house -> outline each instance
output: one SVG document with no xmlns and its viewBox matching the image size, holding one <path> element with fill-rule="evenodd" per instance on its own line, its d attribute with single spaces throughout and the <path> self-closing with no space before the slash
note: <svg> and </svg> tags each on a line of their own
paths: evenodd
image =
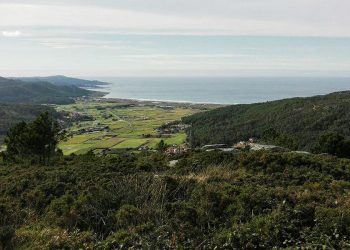
<svg viewBox="0 0 350 250">
<path fill-rule="evenodd" d="M 81 134 L 90 133 L 100 132 L 104 131 L 105 132 L 109 132 L 110 129 L 109 126 L 104 126 L 102 127 L 91 127 L 80 129 L 77 131 L 77 134 Z"/>
<path fill-rule="evenodd" d="M 188 148 L 187 146 L 180 146 L 174 145 L 169 147 L 168 147 L 166 151 L 167 154 L 170 155 L 179 155 L 187 153 L 189 149 Z"/>
<path fill-rule="evenodd" d="M 137 150 L 142 151 L 148 151 L 149 149 L 149 147 L 147 146 L 142 146 Z"/>
</svg>

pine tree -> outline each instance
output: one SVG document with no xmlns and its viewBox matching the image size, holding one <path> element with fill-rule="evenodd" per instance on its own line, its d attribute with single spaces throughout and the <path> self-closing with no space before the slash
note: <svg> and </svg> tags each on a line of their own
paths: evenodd
<svg viewBox="0 0 350 250">
<path fill-rule="evenodd" d="M 49 164 L 52 157 L 56 152 L 57 147 L 59 140 L 62 136 L 60 133 L 60 128 L 57 122 L 47 112 L 38 116 L 33 122 L 28 124 L 24 122 L 19 123 L 10 129 L 5 140 L 5 145 L 7 146 L 7 150 L 5 153 L 5 159 L 10 161 L 19 162 L 29 160 L 34 160 L 44 164 Z"/>
</svg>

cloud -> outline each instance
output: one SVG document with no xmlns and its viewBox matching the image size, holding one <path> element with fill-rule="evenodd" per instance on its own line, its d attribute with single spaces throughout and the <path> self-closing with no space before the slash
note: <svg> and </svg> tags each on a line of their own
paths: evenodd
<svg viewBox="0 0 350 250">
<path fill-rule="evenodd" d="M 59 73 L 100 74 L 117 75 L 118 73 L 146 75 L 150 73 L 171 74 L 231 74 L 268 72 L 266 74 L 298 74 L 303 71 L 318 74 L 350 75 L 350 29 L 349 0 L 186 0 L 49 0 L 0 0 L 0 54 L 8 59 L 0 63 L 0 72 L 38 72 L 38 74 Z M 21 37 L 21 39 L 10 39 L 10 37 Z"/>
<path fill-rule="evenodd" d="M 2 34 L 4 37 L 18 37 L 22 35 L 21 31 L 3 31 Z"/>
<path fill-rule="evenodd" d="M 62 27 L 79 29 L 83 28 L 94 29 L 108 29 L 128 33 L 137 32 L 142 33 L 155 32 L 168 34 L 175 33 L 206 35 L 259 35 L 292 36 L 350 36 L 350 32 L 348 28 L 350 24 L 350 18 L 346 11 L 350 5 L 349 0 L 333 0 L 328 2 L 320 0 L 287 0 L 283 1 L 277 0 L 252 1 L 234 0 L 217 0 L 214 5 L 210 0 L 189 0 L 185 1 L 151 0 L 144 3 L 134 0 L 113 1 L 109 0 L 96 1 L 92 0 L 85 2 L 75 0 L 73 5 L 65 1 L 53 1 L 47 4 L 42 1 L 17 1 L 17 3 L 11 3 L 4 0 L 0 5 L 0 27 L 49 27 L 53 28 Z"/>
</svg>

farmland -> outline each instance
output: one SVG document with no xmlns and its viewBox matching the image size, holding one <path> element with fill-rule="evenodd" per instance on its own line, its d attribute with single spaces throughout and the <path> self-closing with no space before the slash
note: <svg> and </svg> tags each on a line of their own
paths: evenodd
<svg viewBox="0 0 350 250">
<path fill-rule="evenodd" d="M 82 154 L 91 150 L 97 153 L 101 152 L 107 149 L 120 150 L 137 150 L 142 146 L 150 150 L 155 149 L 158 143 L 163 139 L 166 144 L 173 145 L 179 145 L 185 143 L 186 137 L 184 130 L 165 135 L 158 131 L 159 127 L 170 122 L 181 120 L 181 118 L 211 108 L 210 106 L 201 105 L 179 104 L 168 104 L 165 107 L 163 103 L 142 102 L 94 101 L 81 101 L 74 104 L 56 106 L 57 110 L 71 116 L 78 116 L 86 118 L 82 120 L 73 120 L 68 127 L 67 132 L 67 137 L 59 146 L 65 155 L 73 154 Z"/>
</svg>

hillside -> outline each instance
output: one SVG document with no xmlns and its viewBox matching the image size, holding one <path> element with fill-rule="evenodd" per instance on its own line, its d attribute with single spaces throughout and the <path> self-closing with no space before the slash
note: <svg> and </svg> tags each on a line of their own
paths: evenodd
<svg viewBox="0 0 350 250">
<path fill-rule="evenodd" d="M 269 102 L 245 105 L 237 105 L 225 107 L 203 113 L 199 113 L 183 119 L 185 123 L 191 124 L 192 128 L 188 132 L 189 140 L 193 146 L 198 146 L 213 143 L 223 143 L 232 144 L 242 140 L 246 140 L 251 137 L 261 138 L 268 129 L 272 129 L 282 134 L 287 137 L 298 145 L 298 149 L 304 149 L 308 150 L 312 148 L 319 136 L 326 131 L 333 131 L 338 132 L 348 137 L 350 136 L 350 92 L 338 92 L 327 95 L 304 98 L 295 98 Z"/>
<path fill-rule="evenodd" d="M 165 156 L 157 153 L 143 154 L 120 154 L 113 157 L 96 157 L 92 155 L 72 156 L 60 160 L 51 166 L 19 165 L 0 166 L 0 233 L 0 248 L 5 249 L 269 249 L 347 249 L 350 243 L 350 209 L 348 192 L 350 188 L 350 161 L 333 157 L 290 154 L 251 153 L 238 155 L 228 153 L 206 152 L 183 157 L 175 167 L 167 167 L 169 159 Z"/>
<path fill-rule="evenodd" d="M 58 76 L 38 77 L 23 77 L 13 78 L 20 80 L 28 82 L 39 82 L 43 81 L 51 83 L 59 86 L 68 85 L 73 85 L 79 87 L 94 88 L 105 85 L 108 85 L 109 83 L 99 81 L 95 80 L 88 80 L 75 78 L 58 75 Z"/>
<path fill-rule="evenodd" d="M 75 86 L 59 86 L 46 82 L 26 82 L 18 80 L 14 80 L 5 78 L 0 78 L 0 103 L 30 103 L 53 104 L 57 104 L 72 103 L 74 98 L 79 97 L 93 95 L 97 93 L 79 88 Z"/>
</svg>

